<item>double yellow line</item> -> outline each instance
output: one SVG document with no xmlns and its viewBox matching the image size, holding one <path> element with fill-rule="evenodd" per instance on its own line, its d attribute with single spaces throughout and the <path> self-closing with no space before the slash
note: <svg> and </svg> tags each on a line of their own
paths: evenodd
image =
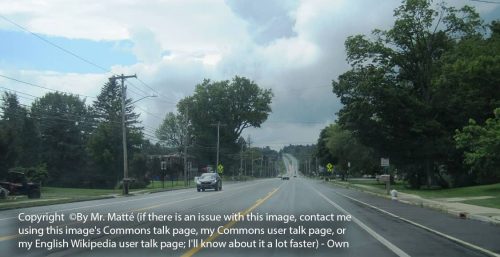
<svg viewBox="0 0 500 257">
<path fill-rule="evenodd" d="M 278 191 L 281 186 L 277 188 L 276 188 L 272 191 L 268 193 L 265 197 L 257 200 L 254 205 L 253 205 L 247 209 L 239 213 L 242 215 L 247 215 L 259 206 L 270 198 Z M 182 257 L 190 257 L 197 253 L 198 252 L 203 248 L 200 243 L 200 245 L 196 246 L 198 247 L 192 248 L 181 256 Z M 204 240 L 204 242 L 209 242 L 213 241 L 221 235 L 217 232 L 211 235 L 211 236 Z M 224 229 L 230 228 L 234 226 L 238 221 L 236 220 L 232 220 L 223 226 Z"/>
</svg>

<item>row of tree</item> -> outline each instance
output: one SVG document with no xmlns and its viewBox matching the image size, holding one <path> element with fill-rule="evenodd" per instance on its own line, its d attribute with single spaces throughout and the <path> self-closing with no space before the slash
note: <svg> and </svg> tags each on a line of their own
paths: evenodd
<svg viewBox="0 0 500 257">
<path fill-rule="evenodd" d="M 115 187 L 123 175 L 123 162 L 121 128 L 121 93 L 120 86 L 113 82 L 106 83 L 100 93 L 90 106 L 85 105 L 85 100 L 76 95 L 57 92 L 52 92 L 34 100 L 30 106 L 21 104 L 16 94 L 5 92 L 2 97 L 0 128 L 0 177 L 5 177 L 6 172 L 12 169 L 22 170 L 37 170 L 31 175 L 48 185 L 79 187 Z M 148 142 L 143 137 L 138 120 L 138 116 L 133 110 L 130 99 L 126 99 L 126 105 L 127 141 L 130 159 L 131 175 L 141 180 L 144 178 L 146 159 L 144 152 L 140 148 L 147 148 Z"/>
<path fill-rule="evenodd" d="M 16 94 L 5 92 L 2 97 L 0 127 L 0 178 L 4 178 L 8 171 L 13 169 L 23 171 L 36 180 L 46 184 L 56 186 L 109 188 L 119 186 L 123 177 L 123 161 L 121 115 L 121 87 L 113 80 L 104 85 L 100 93 L 89 107 L 85 104 L 85 100 L 76 95 L 57 92 L 52 92 L 34 100 L 30 106 L 21 104 Z M 264 122 L 271 111 L 270 106 L 272 95 L 271 91 L 259 88 L 257 84 L 243 77 L 235 77 L 232 81 L 213 82 L 207 79 L 197 86 L 193 95 L 185 98 L 178 105 L 178 114 L 168 113 L 156 133 L 159 141 L 154 145 L 146 138 L 130 99 L 126 99 L 125 115 L 129 170 L 130 176 L 136 179 L 135 186 L 145 186 L 150 178 L 160 175 L 160 164 L 148 157 L 169 154 L 180 156 L 188 149 L 190 159 L 195 159 L 200 168 L 215 164 L 217 137 L 217 124 L 221 124 L 219 133 L 220 137 L 220 163 L 225 165 L 225 175 L 235 175 L 268 176 L 274 174 L 278 153 L 268 148 L 253 147 L 240 136 L 244 129 L 251 126 L 258 127 Z M 171 177 L 182 173 L 184 167 L 179 160 L 168 168 Z"/>
<path fill-rule="evenodd" d="M 270 106 L 273 95 L 270 89 L 262 89 L 254 82 L 244 77 L 235 76 L 232 80 L 217 81 L 205 80 L 196 86 L 194 94 L 183 99 L 177 104 L 177 113 L 168 113 L 160 126 L 156 131 L 156 135 L 166 147 L 177 149 L 182 155 L 185 150 L 191 155 L 195 157 L 198 162 L 204 166 L 210 165 L 215 168 L 217 160 L 217 140 L 219 140 L 219 164 L 223 164 L 225 175 L 234 175 L 243 174 L 257 176 L 265 176 L 268 164 L 274 162 L 277 158 L 277 152 L 267 148 L 252 147 L 250 138 L 246 140 L 242 137 L 242 132 L 249 127 L 259 127 L 267 118 L 271 110 Z M 249 169 L 252 167 L 253 174 Z"/>
<path fill-rule="evenodd" d="M 495 21 L 488 25 L 484 25 L 479 15 L 472 7 L 466 6 L 459 9 L 427 0 L 406 0 L 394 11 L 395 23 L 389 30 L 374 30 L 371 36 L 359 35 L 349 37 L 345 42 L 347 60 L 351 68 L 332 83 L 333 91 L 344 105 L 338 114 L 338 122 L 324 129 L 319 137 L 317 155 L 323 164 L 331 161 L 346 169 L 346 163 L 351 162 L 354 168 L 367 173 L 377 171 L 379 157 L 390 157 L 391 166 L 403 174 L 411 186 L 417 188 L 423 185 L 459 186 L 477 183 L 491 183 L 500 181 L 498 111 L 493 111 L 500 106 L 500 22 Z"/>
</svg>

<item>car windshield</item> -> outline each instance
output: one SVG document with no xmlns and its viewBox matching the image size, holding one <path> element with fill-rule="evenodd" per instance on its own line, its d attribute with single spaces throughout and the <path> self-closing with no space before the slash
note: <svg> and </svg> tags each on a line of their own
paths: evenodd
<svg viewBox="0 0 500 257">
<path fill-rule="evenodd" d="M 207 174 L 202 174 L 200 178 L 203 179 L 211 179 L 209 178 L 215 179 L 215 174 L 211 174 L 205 173 Z"/>
</svg>

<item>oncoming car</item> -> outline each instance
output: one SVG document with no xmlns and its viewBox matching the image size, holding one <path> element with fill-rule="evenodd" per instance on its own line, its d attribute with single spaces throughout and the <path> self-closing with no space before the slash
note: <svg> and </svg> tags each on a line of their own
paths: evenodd
<svg viewBox="0 0 500 257">
<path fill-rule="evenodd" d="M 205 189 L 213 189 L 216 191 L 222 190 L 222 180 L 220 176 L 216 173 L 203 173 L 197 180 L 196 182 L 197 186 L 197 190 L 198 192 L 203 191 L 205 191 Z"/>
</svg>

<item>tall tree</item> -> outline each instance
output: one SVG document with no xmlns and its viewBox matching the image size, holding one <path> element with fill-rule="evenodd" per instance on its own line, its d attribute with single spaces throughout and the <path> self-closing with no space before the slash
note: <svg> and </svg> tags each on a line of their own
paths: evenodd
<svg viewBox="0 0 500 257">
<path fill-rule="evenodd" d="M 335 160 L 335 165 L 343 176 L 348 172 L 355 175 L 372 174 L 378 171 L 377 166 L 378 162 L 374 155 L 373 149 L 363 145 L 359 141 L 350 131 L 344 129 L 337 124 L 328 127 L 328 132 L 327 147 L 331 155 Z"/>
<path fill-rule="evenodd" d="M 244 77 L 235 76 L 231 81 L 211 81 L 207 79 L 197 85 L 194 94 L 181 100 L 178 105 L 178 109 L 181 114 L 187 116 L 191 125 L 191 133 L 195 138 L 197 146 L 202 146 L 196 150 L 202 155 L 205 162 L 210 163 L 215 163 L 215 153 L 213 148 L 206 148 L 216 146 L 217 136 L 217 123 L 223 124 L 220 128 L 220 138 L 221 152 L 233 153 L 239 151 L 237 141 L 244 129 L 251 127 L 259 127 L 267 118 L 271 110 L 270 104 L 273 95 L 270 89 L 262 89 L 254 82 Z M 230 158 L 227 156 L 221 155 L 221 159 Z"/>
<path fill-rule="evenodd" d="M 122 145 L 121 108 L 121 86 L 114 81 L 105 84 L 93 104 L 91 110 L 96 124 L 88 142 L 88 149 L 98 173 L 92 174 L 92 178 L 88 180 L 93 186 L 102 187 L 114 187 L 123 177 L 123 154 Z M 134 110 L 131 99 L 127 97 L 126 102 L 125 115 L 127 130 L 127 147 L 129 160 L 134 160 L 134 154 L 139 152 L 141 144 L 143 143 L 142 127 L 139 126 L 138 115 Z M 130 174 L 131 177 L 138 175 L 144 171 L 137 170 L 137 165 L 131 165 Z M 142 177 L 137 176 L 139 180 Z M 137 158 L 135 159 L 141 161 Z"/>
<path fill-rule="evenodd" d="M 373 30 L 374 40 L 361 35 L 349 37 L 346 41 L 347 60 L 351 65 L 351 70 L 339 76 L 338 81 L 333 81 L 333 89 L 344 105 L 339 114 L 339 124 L 349 130 L 365 144 L 374 147 L 381 157 L 390 157 L 392 162 L 402 167 L 406 172 L 411 184 L 415 187 L 425 183 L 429 185 L 433 177 L 440 176 L 438 169 L 449 156 L 440 145 L 451 145 L 450 137 L 444 136 L 445 129 L 436 112 L 436 102 L 447 101 L 436 96 L 433 81 L 441 68 L 443 54 L 453 48 L 457 41 L 479 37 L 482 26 L 479 16 L 471 7 L 466 6 L 458 10 L 443 3 L 435 8 L 431 0 L 405 0 L 401 6 L 395 10 L 394 15 L 396 19 L 392 28 L 386 31 Z"/>
<path fill-rule="evenodd" d="M 80 183 L 78 179 L 82 170 L 86 165 L 85 138 L 85 134 L 88 133 L 87 126 L 87 109 L 83 100 L 76 96 L 56 92 L 47 94 L 33 102 L 31 109 L 32 116 L 37 119 L 41 138 L 40 151 L 41 158 L 47 166 L 48 176 L 48 183 L 54 185 L 72 186 Z"/>
<path fill-rule="evenodd" d="M 12 168 L 18 165 L 20 156 L 22 152 L 21 143 L 21 133 L 27 113 L 27 110 L 20 105 L 16 94 L 5 92 L 2 97 L 2 103 L 1 108 L 2 112 L 0 124 L 0 172 L 3 178 L 4 173 L 10 168 Z"/>
</svg>

